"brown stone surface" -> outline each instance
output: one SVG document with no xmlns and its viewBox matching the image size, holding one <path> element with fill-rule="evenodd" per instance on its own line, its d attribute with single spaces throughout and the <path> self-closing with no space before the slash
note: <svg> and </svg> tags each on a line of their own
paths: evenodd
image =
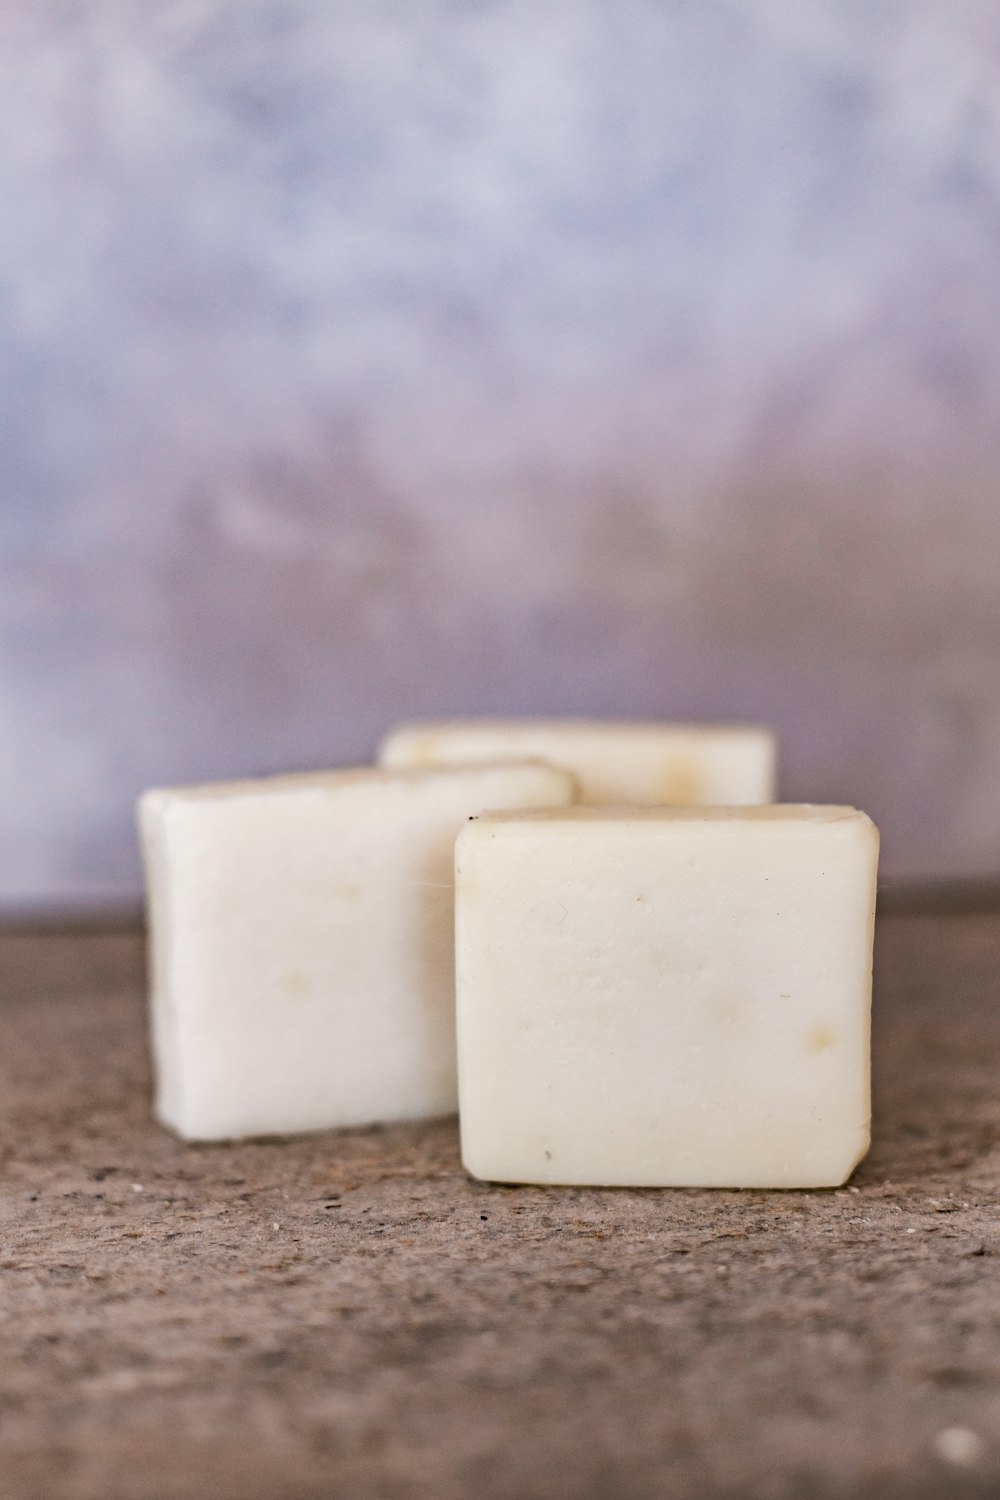
<svg viewBox="0 0 1000 1500">
<path fill-rule="evenodd" d="M 760 1496 L 938 1496 L 995 1493 L 1000 1486 L 1000 916 L 894 912 L 880 921 L 876 1006 L 877 1144 L 850 1187 L 834 1192 L 656 1192 L 500 1189 L 469 1182 L 459 1168 L 453 1122 L 208 1148 L 182 1146 L 149 1121 L 138 937 L 125 933 L 10 934 L 0 939 L 0 1484 L 3 1500 L 236 1500 L 350 1497 L 395 1500 Z"/>
</svg>

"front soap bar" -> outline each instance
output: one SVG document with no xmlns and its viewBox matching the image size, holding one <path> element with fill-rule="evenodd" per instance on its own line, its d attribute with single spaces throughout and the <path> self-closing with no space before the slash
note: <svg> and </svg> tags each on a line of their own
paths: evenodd
<svg viewBox="0 0 1000 1500">
<path fill-rule="evenodd" d="M 590 809 L 478 819 L 461 832 L 456 853 L 458 1036 L 462 1154 L 467 1169 L 480 1179 L 545 1184 L 786 1188 L 824 1187 L 842 1184 L 868 1149 L 870 1124 L 870 1003 L 878 832 L 866 815 L 845 807 L 773 806 L 750 809 Z"/>
<path fill-rule="evenodd" d="M 481 810 L 566 805 L 576 792 L 570 774 L 541 764 L 520 763 L 452 771 L 397 773 L 364 770 L 289 777 L 145 794 L 140 816 L 149 892 L 153 1038 L 158 1117 L 187 1139 L 210 1139 L 306 1130 L 442 1114 L 455 1110 L 453 846 L 460 826 Z"/>
<path fill-rule="evenodd" d="M 751 726 L 703 726 L 562 720 L 509 721 L 468 720 L 399 727 L 386 738 L 379 751 L 379 763 L 389 768 L 452 765 L 528 755 L 568 768 L 579 778 L 583 802 L 649 805 L 746 805 L 775 801 L 776 743 L 772 731 Z"/>
</svg>

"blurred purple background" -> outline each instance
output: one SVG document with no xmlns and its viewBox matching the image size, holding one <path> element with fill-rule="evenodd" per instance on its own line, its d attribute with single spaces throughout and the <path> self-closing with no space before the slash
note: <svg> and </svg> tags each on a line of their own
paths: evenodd
<svg viewBox="0 0 1000 1500">
<path fill-rule="evenodd" d="M 127 900 L 139 889 L 130 804 L 143 785 L 356 760 L 396 717 L 457 712 L 568 712 L 773 721 L 783 734 L 786 796 L 858 802 L 882 824 L 885 869 L 900 876 L 1000 870 L 1000 12 L 992 1 L 702 0 L 698 3 L 265 0 L 17 3 L 0 13 L 0 906 Z"/>
</svg>

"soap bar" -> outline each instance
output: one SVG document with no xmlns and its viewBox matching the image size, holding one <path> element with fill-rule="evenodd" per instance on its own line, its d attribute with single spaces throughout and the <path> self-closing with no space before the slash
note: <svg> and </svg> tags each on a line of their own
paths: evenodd
<svg viewBox="0 0 1000 1500">
<path fill-rule="evenodd" d="M 532 756 L 566 767 L 576 774 L 581 784 L 581 800 L 587 803 L 632 803 L 646 805 L 758 804 L 775 801 L 776 745 L 772 731 L 750 726 L 703 726 L 560 720 L 469 720 L 402 726 L 387 736 L 379 750 L 380 765 L 397 768 L 464 764 L 507 757 Z"/>
<path fill-rule="evenodd" d="M 140 820 L 149 891 L 153 1044 L 159 1118 L 187 1139 L 209 1139 L 297 1131 L 433 1115 L 455 1110 L 453 849 L 459 826 L 481 810 L 568 804 L 575 793 L 570 774 L 544 765 L 525 763 L 412 773 L 365 770 L 286 777 L 199 788 L 149 791 L 141 801 Z"/>
<path fill-rule="evenodd" d="M 878 833 L 866 815 L 849 808 L 786 805 L 743 809 L 593 809 L 480 818 L 463 829 L 456 847 L 458 1042 L 462 1152 L 466 1168 L 479 1179 L 545 1184 L 789 1188 L 842 1184 L 868 1148 L 870 1123 L 870 1000 Z"/>
</svg>

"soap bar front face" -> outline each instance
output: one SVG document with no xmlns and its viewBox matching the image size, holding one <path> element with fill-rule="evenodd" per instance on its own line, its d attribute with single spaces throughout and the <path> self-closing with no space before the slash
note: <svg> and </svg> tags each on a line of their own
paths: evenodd
<svg viewBox="0 0 1000 1500">
<path fill-rule="evenodd" d="M 780 1188 L 833 1186 L 843 1182 L 869 1147 L 871 970 L 878 836 L 870 819 L 852 809 L 779 807 L 735 810 L 570 809 L 563 813 L 481 819 L 469 824 L 458 839 L 456 887 L 459 1076 L 463 1162 L 472 1174 L 486 1180 L 559 1184 Z"/>
<path fill-rule="evenodd" d="M 379 763 L 390 768 L 451 765 L 531 755 L 568 768 L 580 779 L 582 801 L 593 804 L 748 805 L 775 801 L 776 745 L 772 731 L 748 726 L 696 726 L 563 720 L 509 721 L 469 720 L 401 727 L 388 736 L 379 750 Z"/>
<path fill-rule="evenodd" d="M 141 803 L 141 824 L 150 898 L 153 1041 L 159 1117 L 185 1138 L 208 1139 L 307 1130 L 452 1112 L 457 1104 L 454 1037 L 453 846 L 459 827 L 481 810 L 568 805 L 576 790 L 569 774 L 545 765 L 524 763 L 454 771 L 397 773 L 362 770 L 146 794 Z"/>
</svg>

